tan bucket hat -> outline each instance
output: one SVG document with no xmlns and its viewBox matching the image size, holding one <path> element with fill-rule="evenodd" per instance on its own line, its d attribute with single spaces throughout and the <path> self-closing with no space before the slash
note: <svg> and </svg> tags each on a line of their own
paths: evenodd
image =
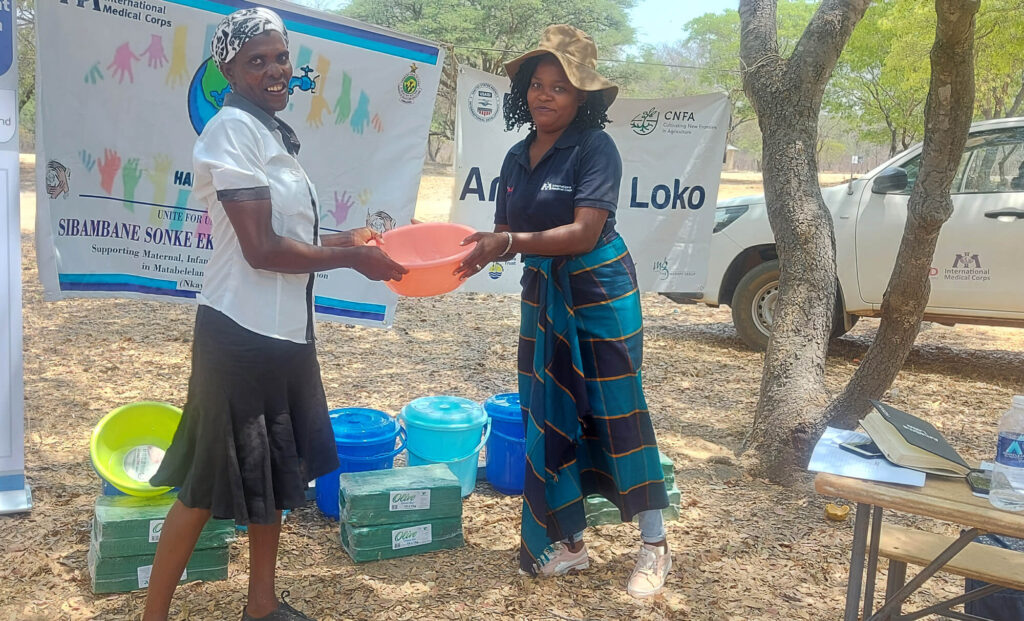
<svg viewBox="0 0 1024 621">
<path fill-rule="evenodd" d="M 593 39 L 583 31 L 569 25 L 560 24 L 547 27 L 542 33 L 538 47 L 504 64 L 507 75 L 511 78 L 515 76 L 523 62 L 532 57 L 550 53 L 560 62 L 569 80 L 577 89 L 588 92 L 602 92 L 606 105 L 611 105 L 618 93 L 618 86 L 597 72 L 597 48 Z"/>
</svg>

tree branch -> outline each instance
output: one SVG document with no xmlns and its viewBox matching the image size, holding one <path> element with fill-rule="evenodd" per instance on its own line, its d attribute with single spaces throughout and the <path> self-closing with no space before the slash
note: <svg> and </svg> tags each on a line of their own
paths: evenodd
<svg viewBox="0 0 1024 621">
<path fill-rule="evenodd" d="M 882 319 L 876 336 L 850 382 L 826 410 L 824 423 L 852 428 L 869 407 L 868 399 L 879 399 L 894 380 L 912 347 L 917 335 L 930 292 L 929 271 L 941 227 L 950 216 L 953 208 L 950 191 L 971 122 L 974 97 L 974 19 L 981 0 L 935 0 L 938 17 L 935 42 L 931 52 L 931 80 L 925 107 L 925 132 L 920 172 L 909 199 L 908 215 L 895 266 L 882 302 Z"/>
<path fill-rule="evenodd" d="M 775 0 L 741 0 L 739 10 L 741 25 L 740 59 L 744 77 L 744 89 L 756 110 L 757 104 L 754 100 L 755 93 L 751 86 L 765 79 L 766 74 L 773 73 L 781 60 L 778 49 L 776 12 L 777 8 Z"/>
<path fill-rule="evenodd" d="M 808 26 L 804 31 L 794 51 L 789 60 L 787 82 L 792 85 L 799 85 L 811 83 L 825 83 L 831 74 L 840 55 L 851 35 L 855 26 L 862 18 L 871 0 L 823 0 Z"/>
</svg>

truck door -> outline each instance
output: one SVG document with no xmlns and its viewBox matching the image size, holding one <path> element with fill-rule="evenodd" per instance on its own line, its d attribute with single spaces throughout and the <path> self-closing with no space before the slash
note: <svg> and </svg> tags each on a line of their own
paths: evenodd
<svg viewBox="0 0 1024 621">
<path fill-rule="evenodd" d="M 1024 313 L 1024 288 L 1021 276 L 1024 269 L 1024 128 L 1010 128 L 979 133 L 969 137 L 964 161 L 953 186 L 953 214 L 942 229 L 933 259 L 929 307 Z"/>
<path fill-rule="evenodd" d="M 1007 128 L 976 133 L 969 136 L 951 191 L 953 212 L 940 233 L 932 263 L 929 311 L 938 313 L 965 310 L 1024 313 L 1024 287 L 1019 285 L 1021 272 L 1024 268 L 1024 128 Z M 905 223 L 909 196 L 919 172 L 920 156 L 916 155 L 900 165 L 908 174 L 908 187 L 904 192 L 883 194 L 865 192 L 856 230 L 858 282 L 863 300 L 880 305 L 896 258 Z"/>
</svg>

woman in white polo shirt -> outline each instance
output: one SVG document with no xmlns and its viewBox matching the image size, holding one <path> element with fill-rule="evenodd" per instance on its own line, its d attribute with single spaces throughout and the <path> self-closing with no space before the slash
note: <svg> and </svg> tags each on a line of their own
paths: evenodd
<svg viewBox="0 0 1024 621">
<path fill-rule="evenodd" d="M 282 510 L 304 505 L 307 482 L 339 467 L 314 342 L 312 291 L 315 271 L 350 267 L 372 280 L 399 280 L 405 270 L 376 247 L 365 245 L 374 235 L 369 229 L 319 236 L 316 192 L 296 158 L 300 144 L 291 128 L 274 115 L 287 106 L 292 69 L 284 24 L 278 15 L 265 8 L 238 10 L 220 22 L 210 48 L 231 88 L 222 108 L 209 122 L 194 146 L 195 196 L 206 204 L 213 222 L 214 253 L 206 269 L 196 320 L 191 377 L 183 419 L 152 484 L 180 487 L 179 495 L 165 521 L 150 581 L 144 620 L 166 620 L 172 595 L 202 528 L 211 516 L 248 525 L 250 556 L 249 598 L 242 619 L 310 619 L 275 596 L 275 569 Z"/>
</svg>

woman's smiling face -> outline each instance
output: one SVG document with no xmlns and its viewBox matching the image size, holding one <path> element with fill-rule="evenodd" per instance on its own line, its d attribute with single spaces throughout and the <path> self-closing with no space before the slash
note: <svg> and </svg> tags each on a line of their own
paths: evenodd
<svg viewBox="0 0 1024 621">
<path fill-rule="evenodd" d="M 267 31 L 247 41 L 237 53 L 222 69 L 234 92 L 244 97 L 269 114 L 283 110 L 287 105 L 289 97 L 288 84 L 292 75 L 292 67 L 289 53 L 284 37 L 277 31 Z"/>
<path fill-rule="evenodd" d="M 572 85 L 558 60 L 551 56 L 545 56 L 538 64 L 531 78 L 527 92 L 527 102 L 534 124 L 541 133 L 560 132 L 570 125 L 575 118 L 579 107 L 585 99 L 586 94 Z"/>
</svg>

